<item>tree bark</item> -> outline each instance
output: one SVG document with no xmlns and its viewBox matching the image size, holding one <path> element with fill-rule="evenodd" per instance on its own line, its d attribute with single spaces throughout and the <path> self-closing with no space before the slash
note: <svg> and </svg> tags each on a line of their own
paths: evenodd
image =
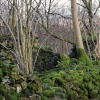
<svg viewBox="0 0 100 100">
<path fill-rule="evenodd" d="M 80 48 L 84 49 L 82 38 L 79 25 L 78 17 L 77 13 L 77 9 L 76 0 L 71 0 L 71 7 L 72 15 L 73 25 L 76 37 L 76 47 L 78 48 Z"/>
</svg>

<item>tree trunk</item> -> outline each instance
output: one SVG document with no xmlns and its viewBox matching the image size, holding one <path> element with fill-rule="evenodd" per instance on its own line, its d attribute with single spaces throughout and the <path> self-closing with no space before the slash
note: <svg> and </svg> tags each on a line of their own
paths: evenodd
<svg viewBox="0 0 100 100">
<path fill-rule="evenodd" d="M 72 17 L 74 29 L 76 38 L 76 47 L 77 53 L 77 57 L 80 63 L 81 62 L 83 63 L 87 66 L 92 67 L 93 66 L 89 58 L 86 53 L 84 48 L 81 34 L 79 24 L 77 13 L 77 9 L 76 0 L 71 0 L 71 5 Z"/>
<path fill-rule="evenodd" d="M 77 13 L 77 9 L 76 0 L 71 0 L 71 8 L 72 14 L 73 24 L 75 32 L 76 40 L 76 44 L 77 48 L 83 48 L 84 50 L 83 41 L 82 43 L 82 38 L 79 25 L 78 17 Z"/>
<path fill-rule="evenodd" d="M 15 5 L 17 2 L 17 0 L 13 0 L 13 5 L 12 18 L 12 30 L 14 30 L 16 26 L 16 12 Z"/>
</svg>

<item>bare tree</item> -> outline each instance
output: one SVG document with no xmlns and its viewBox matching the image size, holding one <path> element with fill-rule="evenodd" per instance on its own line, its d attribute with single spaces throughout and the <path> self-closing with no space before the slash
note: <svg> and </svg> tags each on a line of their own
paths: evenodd
<svg viewBox="0 0 100 100">
<path fill-rule="evenodd" d="M 34 18 L 35 17 L 31 18 L 31 11 L 35 11 L 34 6 L 32 9 L 33 4 L 32 6 L 32 0 L 30 0 L 26 1 L 24 5 L 25 5 L 26 9 L 24 11 L 24 13 L 23 13 L 26 18 L 27 19 L 23 19 L 23 16 L 22 18 L 21 13 L 22 13 L 20 9 L 21 6 L 18 0 L 14 1 L 16 0 L 13 0 L 13 2 L 9 0 L 8 0 L 11 5 L 13 5 L 13 11 L 12 15 L 13 13 L 12 20 L 12 26 L 9 26 L 9 25 L 5 20 L 2 15 L 3 14 L 0 14 L 0 18 L 3 22 L 6 27 L 8 28 L 9 32 L 9 33 L 12 37 L 13 44 L 14 48 L 14 54 L 18 67 L 19 65 L 20 70 L 27 74 L 32 73 L 34 69 L 33 64 L 33 59 L 32 54 L 33 50 L 34 40 L 35 37 L 34 36 L 37 23 L 35 26 L 34 31 L 33 31 L 32 27 L 32 23 L 34 19 Z M 23 20 L 25 21 L 23 24 Z M 16 30 L 13 30 L 14 29 Z"/>
</svg>

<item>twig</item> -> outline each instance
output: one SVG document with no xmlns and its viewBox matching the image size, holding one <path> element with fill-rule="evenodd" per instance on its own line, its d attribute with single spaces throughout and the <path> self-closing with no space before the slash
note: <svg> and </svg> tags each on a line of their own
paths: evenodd
<svg viewBox="0 0 100 100">
<path fill-rule="evenodd" d="M 44 41 L 40 46 L 37 53 L 33 66 L 34 68 L 35 66 L 36 62 L 41 48 L 43 45 L 51 35 L 52 34 L 49 34 Z"/>
<path fill-rule="evenodd" d="M 7 47 L 5 46 L 1 43 L 0 44 L 0 45 L 4 47 L 4 48 L 8 50 L 15 56 L 15 53 Z"/>
</svg>

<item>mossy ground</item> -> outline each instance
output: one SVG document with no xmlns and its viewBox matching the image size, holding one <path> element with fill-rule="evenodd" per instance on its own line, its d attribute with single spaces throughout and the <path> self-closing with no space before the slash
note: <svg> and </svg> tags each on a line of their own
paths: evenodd
<svg viewBox="0 0 100 100">
<path fill-rule="evenodd" d="M 83 64 L 83 65 L 79 63 L 80 64 L 75 64 L 77 63 L 72 61 L 70 65 L 71 65 L 71 69 L 69 68 L 56 70 L 56 67 L 55 70 L 47 71 L 46 69 L 44 72 L 46 74 L 42 74 L 38 72 L 37 72 L 36 76 L 37 77 L 32 80 L 28 78 L 26 78 L 26 80 L 19 81 L 21 80 L 21 77 L 19 73 L 20 78 L 16 78 L 14 82 L 13 81 L 12 82 L 13 78 L 10 73 L 8 74 L 7 74 L 10 78 L 11 83 L 7 85 L 6 83 L 4 84 L 3 85 L 1 81 L 0 87 L 0 96 L 1 100 L 4 98 L 7 100 L 22 100 L 26 98 L 27 99 L 31 97 L 35 99 L 31 99 L 33 100 L 55 100 L 55 98 L 57 98 L 65 100 L 78 100 L 82 99 L 83 100 L 87 100 L 95 98 L 100 99 L 100 66 L 98 67 L 87 67 L 87 66 Z M 22 88 L 22 89 L 18 94 L 17 91 L 17 86 L 21 86 Z M 1 80 L 5 77 L 4 73 L 2 70 L 3 67 L 1 67 L 1 72 L 2 78 Z M 22 87 L 22 83 L 24 82 L 25 84 L 25 88 Z M 17 77 L 16 75 L 13 77 Z M 89 68 L 88 69 L 88 70 L 85 69 Z M 25 76 L 24 76 L 22 77 L 27 77 Z M 9 85 L 10 89 L 8 87 Z M 12 71 L 11 69 L 10 72 Z M 80 66 L 81 65 L 83 66 Z"/>
<path fill-rule="evenodd" d="M 94 98 L 98 100 L 100 99 L 100 62 L 98 61 L 93 61 L 93 63 L 91 62 L 90 61 L 86 54 L 84 50 L 78 49 L 79 54 L 78 59 L 72 58 L 74 59 L 70 59 L 67 55 L 61 55 L 60 59 L 57 66 L 55 67 L 47 66 L 50 68 L 42 68 L 45 70 L 39 71 L 34 71 L 33 74 L 28 76 L 20 74 L 17 69 L 16 66 L 10 63 L 6 64 L 4 61 L 0 60 L 0 100 L 5 100 L 3 99 L 10 100 L 60 100 L 87 100 L 94 99 Z M 8 77 L 9 82 L 3 81 Z M 52 60 L 50 56 L 50 59 L 43 65 L 46 65 L 48 61 Z M 49 49 L 50 55 L 53 54 Z M 43 52 L 48 49 L 43 50 Z M 42 64 L 44 63 L 42 62 L 41 62 Z M 49 54 L 47 51 L 46 52 Z"/>
</svg>

